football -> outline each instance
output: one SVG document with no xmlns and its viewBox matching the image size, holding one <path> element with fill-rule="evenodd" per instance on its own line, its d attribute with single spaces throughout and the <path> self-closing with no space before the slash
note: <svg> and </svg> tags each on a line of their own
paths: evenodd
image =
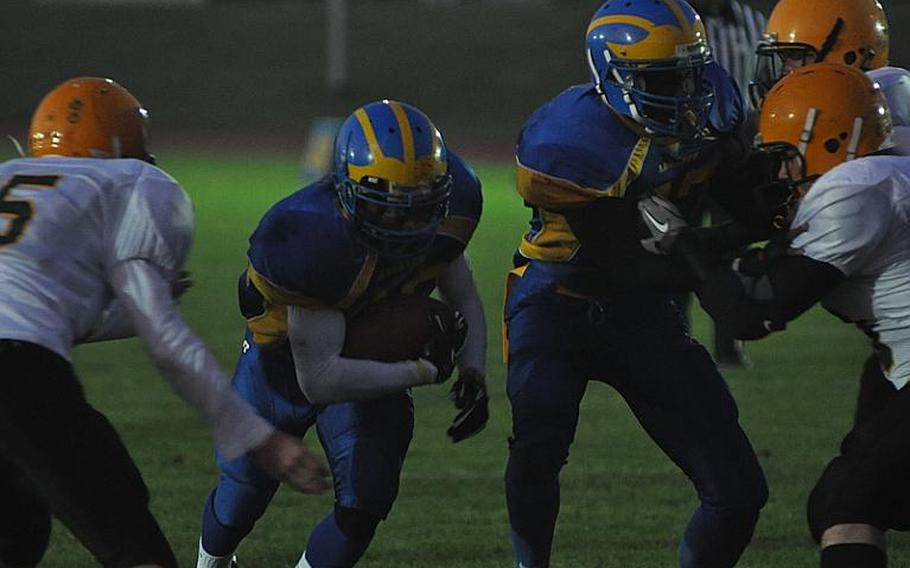
<svg viewBox="0 0 910 568">
<path fill-rule="evenodd" d="M 431 314 L 436 313 L 442 314 L 445 319 L 453 317 L 454 311 L 445 303 L 430 297 L 421 295 L 401 295 L 388 298 L 366 307 L 347 321 L 345 341 L 341 355 L 344 357 L 392 362 L 420 358 L 434 333 L 434 328 L 430 318 Z"/>
</svg>

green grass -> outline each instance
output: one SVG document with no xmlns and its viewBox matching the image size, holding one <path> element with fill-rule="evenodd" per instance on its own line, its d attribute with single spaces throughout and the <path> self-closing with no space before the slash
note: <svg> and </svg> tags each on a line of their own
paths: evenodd
<svg viewBox="0 0 910 568">
<path fill-rule="evenodd" d="M 382 525 L 361 566 L 370 567 L 500 567 L 512 565 L 502 481 L 509 428 L 509 408 L 504 392 L 504 369 L 498 353 L 503 276 L 527 216 L 512 188 L 512 167 L 482 164 L 477 168 L 485 184 L 485 216 L 469 251 L 487 309 L 490 336 L 489 371 L 493 415 L 485 433 L 457 447 L 446 440 L 444 430 L 453 413 L 442 386 L 415 390 L 417 429 L 403 473 L 401 493 L 389 520 Z M 868 346 L 858 332 L 816 309 L 793 324 L 789 331 L 748 347 L 755 368 L 726 374 L 740 406 L 742 421 L 760 455 L 771 487 L 771 497 L 740 567 L 816 567 L 816 551 L 807 534 L 803 505 L 809 490 L 849 427 L 858 376 Z M 594 383 L 584 401 L 578 437 L 562 477 L 563 503 L 555 540 L 554 568 L 673 566 L 680 533 L 696 501 L 685 477 L 662 455 L 642 431 L 620 398 L 608 387 Z M 138 343 L 131 340 L 77 348 L 74 362 L 94 404 L 112 419 L 140 466 L 152 495 L 152 505 L 183 566 L 194 565 L 201 507 L 216 478 L 210 435 L 200 420 L 160 380 Z M 246 239 L 267 206 L 296 188 L 296 165 L 289 159 L 164 154 L 160 162 L 187 188 L 197 207 L 197 240 L 190 264 L 197 284 L 183 300 L 183 313 L 228 369 L 232 369 L 244 325 L 235 308 L 235 278 L 245 263 Z M 297 560 L 311 528 L 332 507 L 330 495 L 306 496 L 283 489 L 239 551 L 244 567 L 292 566 Z M 57 525 L 43 567 L 93 566 L 93 562 L 63 527 Z M 910 556 L 910 539 L 892 536 L 892 566 L 904 566 Z M 695 333 L 704 338 L 708 328 L 703 314 L 695 313 Z"/>
</svg>

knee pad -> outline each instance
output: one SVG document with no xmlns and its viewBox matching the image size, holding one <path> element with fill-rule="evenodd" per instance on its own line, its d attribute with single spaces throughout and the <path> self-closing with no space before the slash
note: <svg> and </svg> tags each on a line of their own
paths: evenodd
<svg viewBox="0 0 910 568">
<path fill-rule="evenodd" d="M 337 525 L 343 534 L 354 541 L 359 541 L 368 540 L 372 538 L 379 523 L 382 519 L 377 516 L 362 510 L 342 506 L 336 503 L 335 505 L 334 514 Z"/>
</svg>

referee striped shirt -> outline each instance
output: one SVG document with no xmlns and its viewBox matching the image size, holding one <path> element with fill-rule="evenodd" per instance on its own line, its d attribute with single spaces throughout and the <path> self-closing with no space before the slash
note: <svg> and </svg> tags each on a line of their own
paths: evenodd
<svg viewBox="0 0 910 568">
<path fill-rule="evenodd" d="M 748 93 L 748 86 L 753 77 L 753 73 L 756 60 L 755 50 L 766 25 L 766 18 L 761 12 L 736 0 L 730 0 L 729 9 L 720 15 L 703 16 L 708 36 L 708 42 L 718 63 L 728 71 L 738 84 L 748 109 L 752 109 Z"/>
</svg>

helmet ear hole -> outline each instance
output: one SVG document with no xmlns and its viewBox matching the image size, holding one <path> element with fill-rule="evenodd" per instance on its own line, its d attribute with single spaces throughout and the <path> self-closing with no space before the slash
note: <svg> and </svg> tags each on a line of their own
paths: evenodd
<svg viewBox="0 0 910 568">
<path fill-rule="evenodd" d="M 829 138 L 831 139 L 826 140 L 824 144 L 825 149 L 828 153 L 835 154 L 839 149 L 841 144 L 838 140 L 834 138 Z"/>
<path fill-rule="evenodd" d="M 854 65 L 858 58 L 856 52 L 852 51 L 848 51 L 843 55 L 844 62 L 848 65 Z"/>
</svg>

